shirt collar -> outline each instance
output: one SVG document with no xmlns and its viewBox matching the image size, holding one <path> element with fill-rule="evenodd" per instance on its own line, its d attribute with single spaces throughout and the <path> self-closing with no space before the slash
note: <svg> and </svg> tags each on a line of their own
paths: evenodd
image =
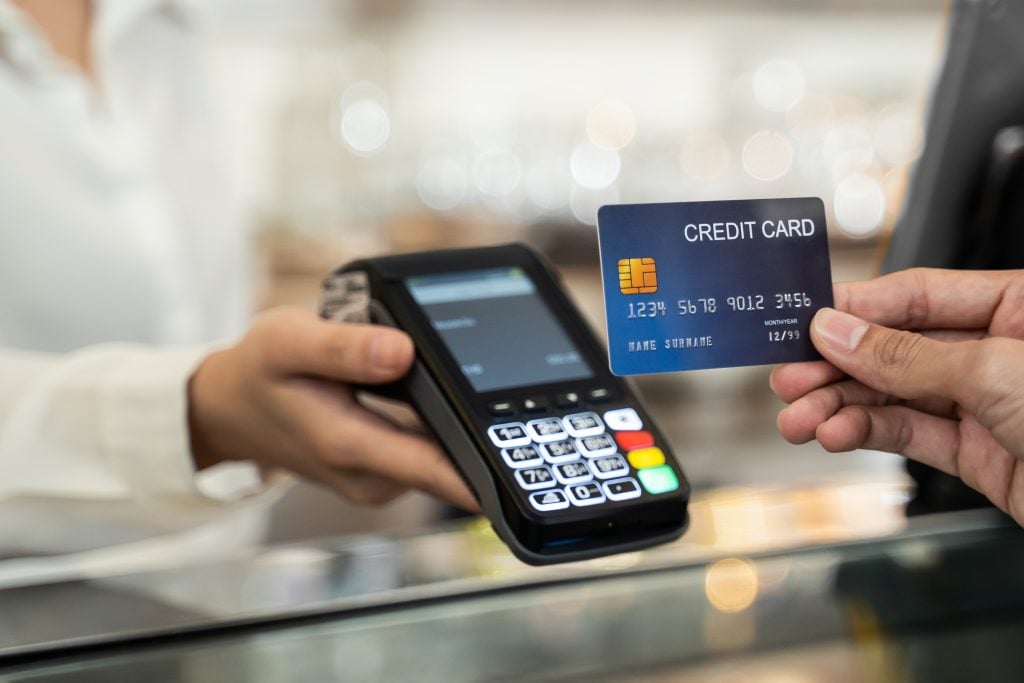
<svg viewBox="0 0 1024 683">
<path fill-rule="evenodd" d="M 183 24 L 191 24 L 199 10 L 196 0 L 98 0 L 95 5 L 94 36 L 100 45 L 109 44 L 130 31 L 142 20 L 154 15 Z"/>
<path fill-rule="evenodd" d="M 130 32 L 141 20 L 154 15 L 183 24 L 193 24 L 200 12 L 201 3 L 197 0 L 96 0 L 94 7 L 95 14 L 92 29 L 95 52 L 103 52 L 122 35 Z M 27 72 L 39 72 L 45 70 L 54 58 L 49 46 L 33 22 L 17 7 L 7 0 L 0 0 L 0 59 L 4 58 L 17 69 Z"/>
</svg>

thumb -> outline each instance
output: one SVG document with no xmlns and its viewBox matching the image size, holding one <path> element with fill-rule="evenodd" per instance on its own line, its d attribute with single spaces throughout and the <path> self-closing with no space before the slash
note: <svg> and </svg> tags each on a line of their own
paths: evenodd
<svg viewBox="0 0 1024 683">
<path fill-rule="evenodd" d="M 915 333 L 875 325 L 849 314 L 824 307 L 814 317 L 811 324 L 811 338 L 818 351 L 834 366 L 873 389 L 905 399 L 940 397 L 964 403 L 966 386 L 972 384 L 965 375 L 971 369 L 966 357 L 971 342 L 955 343 L 940 342 Z"/>
<path fill-rule="evenodd" d="M 346 382 L 373 384 L 397 380 L 407 372 L 414 359 L 414 345 L 408 335 L 399 330 L 377 325 L 327 322 L 304 312 L 285 309 L 277 309 L 262 315 L 253 330 L 254 341 L 261 347 L 259 357 L 265 360 L 273 370 L 287 374 L 311 375 Z"/>
</svg>

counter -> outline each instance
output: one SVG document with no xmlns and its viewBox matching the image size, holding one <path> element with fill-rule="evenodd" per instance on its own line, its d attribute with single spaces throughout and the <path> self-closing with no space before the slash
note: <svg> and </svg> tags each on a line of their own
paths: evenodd
<svg viewBox="0 0 1024 683">
<path fill-rule="evenodd" d="M 698 497 L 693 506 L 694 528 L 683 540 L 648 551 L 562 566 L 530 568 L 515 561 L 480 521 L 470 521 L 405 536 L 359 536 L 264 548 L 231 560 L 0 590 L 0 681 L 228 680 L 489 681 L 513 680 L 754 681 L 1004 681 L 1024 666 L 1024 533 L 993 510 L 903 520 L 901 492 L 890 483 L 853 480 L 816 488 L 720 491 Z M 858 509 L 875 521 L 865 525 L 854 514 Z"/>
</svg>

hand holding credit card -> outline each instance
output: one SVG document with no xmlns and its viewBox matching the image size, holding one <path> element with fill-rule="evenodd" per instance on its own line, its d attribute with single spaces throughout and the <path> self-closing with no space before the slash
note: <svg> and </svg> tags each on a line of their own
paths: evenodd
<svg viewBox="0 0 1024 683">
<path fill-rule="evenodd" d="M 597 216 L 611 369 L 617 376 L 710 368 L 791 362 L 820 359 L 809 338 L 809 323 L 817 309 L 833 306 L 832 282 L 823 203 L 815 198 L 664 203 L 603 206 Z"/>
</svg>

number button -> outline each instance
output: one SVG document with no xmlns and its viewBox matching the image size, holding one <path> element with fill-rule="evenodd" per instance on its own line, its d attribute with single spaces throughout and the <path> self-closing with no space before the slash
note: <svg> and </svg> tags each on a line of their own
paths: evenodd
<svg viewBox="0 0 1024 683">
<path fill-rule="evenodd" d="M 527 423 L 527 430 L 535 442 L 539 443 L 543 443 L 560 440 L 566 438 L 566 433 L 563 427 L 561 420 L 557 418 L 546 418 L 542 419 L 533 420 Z"/>
<path fill-rule="evenodd" d="M 531 438 L 527 432 L 525 426 L 521 423 L 506 423 L 492 426 L 488 429 L 488 433 L 492 441 L 496 446 L 503 447 L 514 447 L 527 445 L 531 442 Z"/>
<path fill-rule="evenodd" d="M 556 483 L 550 470 L 544 466 L 531 468 L 516 470 L 515 477 L 522 488 L 526 490 L 535 490 L 553 487 Z"/>
<path fill-rule="evenodd" d="M 554 473 L 556 478 L 561 484 L 566 485 L 576 484 L 591 481 L 593 478 L 585 462 L 581 461 L 560 464 L 554 466 Z"/>
<path fill-rule="evenodd" d="M 559 510 L 568 508 L 570 504 L 566 496 L 561 490 L 555 489 L 547 491 L 543 491 L 530 494 L 529 499 L 534 508 L 540 511 L 546 511 Z"/>
<path fill-rule="evenodd" d="M 603 424 L 597 414 L 590 412 L 566 416 L 563 420 L 566 429 L 571 436 L 580 438 L 598 435 L 604 432 Z"/>
<path fill-rule="evenodd" d="M 541 453 L 544 460 L 549 463 L 554 464 L 569 462 L 579 459 L 579 454 L 573 441 L 566 440 L 540 445 Z"/>
<path fill-rule="evenodd" d="M 591 467 L 596 477 L 600 479 L 609 479 L 627 474 L 629 473 L 629 467 L 624 459 L 618 455 L 613 456 L 598 458 L 591 461 Z"/>
<path fill-rule="evenodd" d="M 606 498 L 600 486 L 595 483 L 585 483 L 571 486 L 566 489 L 568 493 L 570 501 L 575 505 L 580 506 L 587 506 L 596 505 L 605 502 Z"/>
<path fill-rule="evenodd" d="M 624 478 L 619 480 L 604 482 L 604 489 L 610 499 L 614 501 L 619 501 L 637 498 L 642 494 L 639 485 L 634 478 Z"/>
<path fill-rule="evenodd" d="M 615 443 L 608 434 L 601 434 L 601 435 L 576 439 L 576 443 L 579 451 L 587 458 L 593 458 L 602 456 L 615 454 L 617 449 Z"/>
<path fill-rule="evenodd" d="M 507 465 L 512 468 L 516 469 L 543 464 L 543 461 L 536 447 L 531 445 L 519 447 L 502 449 L 501 454 Z"/>
<path fill-rule="evenodd" d="M 613 430 L 620 431 L 630 430 L 631 431 L 641 430 L 643 427 L 643 423 L 637 412 L 632 408 L 628 407 L 604 412 L 604 419 L 609 428 Z"/>
</svg>

